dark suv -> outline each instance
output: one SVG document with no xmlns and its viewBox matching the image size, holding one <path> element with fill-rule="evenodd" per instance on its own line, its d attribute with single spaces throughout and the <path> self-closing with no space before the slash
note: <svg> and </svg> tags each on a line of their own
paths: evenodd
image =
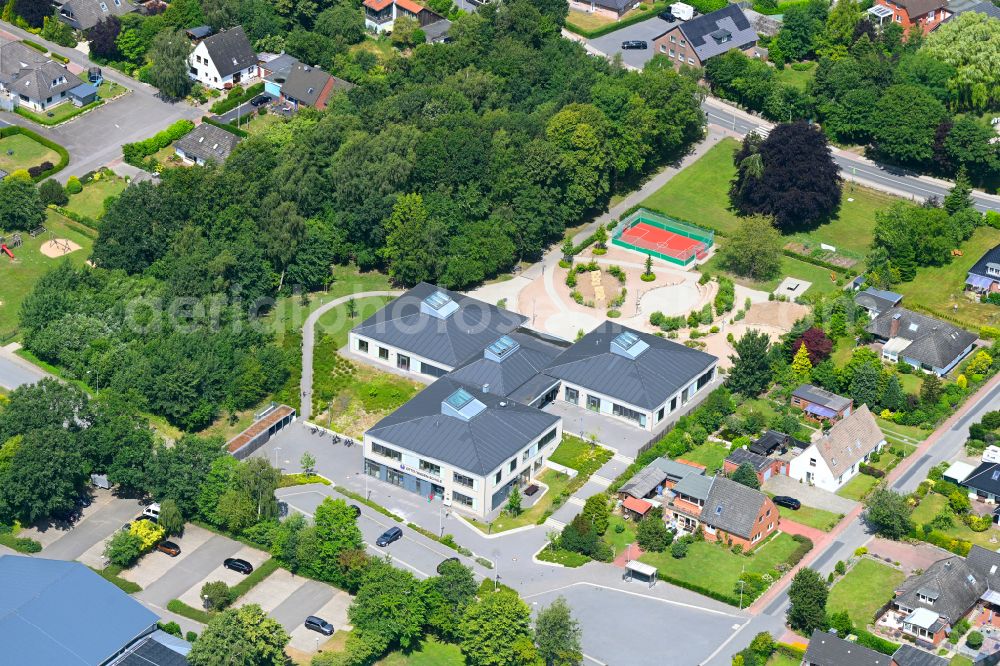
<svg viewBox="0 0 1000 666">
<path fill-rule="evenodd" d="M 322 634 L 326 636 L 331 636 L 334 632 L 334 628 L 332 624 L 323 619 L 316 616 L 309 616 L 305 619 L 304 624 L 305 628 Z"/>
<path fill-rule="evenodd" d="M 794 510 L 800 509 L 801 505 L 801 501 L 789 496 L 774 496 L 773 501 L 776 505 L 788 508 Z"/>
<path fill-rule="evenodd" d="M 235 571 L 244 575 L 248 575 L 254 571 L 253 566 L 245 560 L 237 558 L 227 558 L 224 562 L 224 567 L 231 570 Z"/>
<path fill-rule="evenodd" d="M 380 547 L 385 547 L 402 537 L 403 533 L 401 528 L 394 526 L 385 531 L 376 541 L 376 545 Z"/>
<path fill-rule="evenodd" d="M 673 15 L 671 11 L 667 10 L 658 14 L 658 17 L 663 20 L 669 22 L 674 22 L 678 19 Z"/>
<path fill-rule="evenodd" d="M 627 40 L 622 42 L 621 48 L 624 50 L 644 50 L 648 48 L 647 42 L 643 40 Z"/>
</svg>

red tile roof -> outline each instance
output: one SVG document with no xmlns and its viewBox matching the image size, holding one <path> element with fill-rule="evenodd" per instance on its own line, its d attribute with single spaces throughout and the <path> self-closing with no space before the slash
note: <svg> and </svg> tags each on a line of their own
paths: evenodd
<svg viewBox="0 0 1000 666">
<path fill-rule="evenodd" d="M 364 0 L 363 5 L 367 7 L 376 11 L 380 11 L 391 4 L 392 4 L 392 0 Z"/>
<path fill-rule="evenodd" d="M 415 14 L 418 14 L 426 8 L 417 3 L 410 0 L 395 0 L 395 4 L 400 7 L 406 10 Z"/>
<path fill-rule="evenodd" d="M 652 508 L 652 504 L 644 500 L 628 496 L 623 503 L 624 508 L 628 509 L 637 513 L 642 516 Z"/>
</svg>

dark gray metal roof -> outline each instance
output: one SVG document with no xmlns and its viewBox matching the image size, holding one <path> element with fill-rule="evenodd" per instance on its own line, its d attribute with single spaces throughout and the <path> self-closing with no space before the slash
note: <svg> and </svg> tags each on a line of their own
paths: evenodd
<svg viewBox="0 0 1000 666">
<path fill-rule="evenodd" d="M 897 306 L 884 311 L 866 327 L 867 331 L 884 340 L 889 340 L 893 319 L 899 315 L 899 326 L 896 336 L 911 342 L 900 354 L 905 357 L 935 368 L 944 368 L 952 364 L 976 340 L 977 336 L 959 327 L 932 317 L 911 311 L 905 308 Z"/>
<path fill-rule="evenodd" d="M 188 157 L 196 157 L 208 161 L 216 161 L 221 164 L 226 160 L 241 139 L 232 133 L 208 123 L 203 123 L 175 143 L 175 149 L 181 149 Z"/>
<path fill-rule="evenodd" d="M 987 580 L 968 564 L 964 558 L 957 556 L 951 556 L 933 563 L 921 575 L 908 577 L 901 585 L 895 601 L 898 605 L 911 609 L 925 608 L 936 613 L 950 623 L 956 622 L 973 607 L 988 588 Z M 937 595 L 933 604 L 920 601 L 919 594 L 930 597 Z"/>
<path fill-rule="evenodd" d="M 697 474 L 689 474 L 682 479 L 674 486 L 673 491 L 696 499 L 707 500 L 713 484 L 713 477 L 708 477 Z"/>
<path fill-rule="evenodd" d="M 894 666 L 948 666 L 949 660 L 922 650 L 910 644 L 905 643 L 892 655 Z"/>
<path fill-rule="evenodd" d="M 214 32 L 212 27 L 208 25 L 204 25 L 190 28 L 185 31 L 188 36 L 193 39 L 203 39 L 209 36 Z"/>
<path fill-rule="evenodd" d="M 981 490 L 996 495 L 1000 495 L 1000 463 L 986 462 L 982 462 L 976 468 L 961 484 L 962 486 L 976 490 Z"/>
<path fill-rule="evenodd" d="M 792 395 L 809 402 L 827 407 L 838 412 L 851 404 L 851 399 L 836 394 L 816 386 L 809 384 L 803 384 L 793 391 Z"/>
<path fill-rule="evenodd" d="M 1000 245 L 997 245 L 984 253 L 968 272 L 969 274 L 981 276 L 993 280 L 997 280 L 996 276 L 989 275 L 986 269 L 988 264 L 995 264 L 1000 265 Z M 996 18 L 1000 18 L 1000 8 L 993 7 L 992 3 L 980 3 L 994 8 L 997 12 Z M 980 9 L 978 5 L 968 11 L 976 11 L 982 13 L 989 13 Z"/>
<path fill-rule="evenodd" d="M 353 329 L 354 333 L 401 349 L 453 368 L 482 353 L 485 348 L 503 335 L 513 331 L 527 320 L 523 316 L 497 307 L 471 297 L 426 283 L 420 283 L 387 305 Z M 457 310 L 445 319 L 437 318 L 421 310 L 422 301 L 440 290 L 459 306 Z"/>
<path fill-rule="evenodd" d="M 171 636 L 162 631 L 157 631 L 130 648 L 126 653 L 112 661 L 108 666 L 189 666 L 185 655 L 190 649 L 190 645 L 179 639 L 174 639 L 187 646 L 184 648 L 170 647 L 166 644 Z"/>
<path fill-rule="evenodd" d="M 509 459 L 519 454 L 528 444 L 556 426 L 559 417 L 490 393 L 486 394 L 472 387 L 464 386 L 446 376 L 436 381 L 398 409 L 368 430 L 365 434 L 387 444 L 438 460 L 481 476 L 489 474 Z M 443 414 L 442 403 L 462 387 L 486 407 L 467 420 Z"/>
<path fill-rule="evenodd" d="M 257 56 L 250 44 L 241 25 L 237 26 L 205 38 L 202 43 L 206 46 L 210 58 L 222 77 L 226 77 L 257 64 Z"/>
<path fill-rule="evenodd" d="M 80 563 L 0 554 L 0 642 L 3 646 L 3 662 L 11 664 L 49 664 L 98 666 L 154 628 L 158 617 L 139 603 Z"/>
<path fill-rule="evenodd" d="M 566 350 L 550 364 L 546 371 L 549 375 L 581 386 L 644 409 L 655 409 L 714 365 L 718 359 L 714 356 L 656 336 L 627 328 L 607 320 Z M 640 344 L 648 345 L 634 360 L 612 350 L 612 341 L 623 332 L 630 332 L 639 338 Z"/>
<path fill-rule="evenodd" d="M 679 25 L 680 29 L 694 49 L 702 63 L 712 57 L 725 53 L 734 48 L 742 49 L 755 43 L 759 37 L 739 6 L 735 4 L 730 4 L 716 11 L 696 17 Z M 725 35 L 728 39 L 721 42 L 714 39 L 712 35 L 721 36 Z"/>
<path fill-rule="evenodd" d="M 889 666 L 891 662 L 891 657 L 817 629 L 812 634 L 805 656 L 805 663 L 815 666 Z"/>
<path fill-rule="evenodd" d="M 759 491 L 720 475 L 715 477 L 701 513 L 702 518 L 707 524 L 747 539 L 751 537 L 755 521 L 768 497 Z"/>
<path fill-rule="evenodd" d="M 667 474 L 664 470 L 655 465 L 650 465 L 640 470 L 620 488 L 620 492 L 628 494 L 638 499 L 644 498 L 652 492 L 666 480 Z"/>
<path fill-rule="evenodd" d="M 738 448 L 729 454 L 725 460 L 739 466 L 745 463 L 749 463 L 757 472 L 761 472 L 771 464 L 771 460 L 767 457 L 753 452 L 745 448 Z"/>
<path fill-rule="evenodd" d="M 73 26 L 81 30 L 88 30 L 109 16 L 120 16 L 136 10 L 136 6 L 129 0 L 68 0 L 61 5 L 62 10 L 72 14 L 72 17 L 66 17 Z"/>
<path fill-rule="evenodd" d="M 488 357 L 485 351 L 480 355 L 471 359 L 448 375 L 452 379 L 479 389 L 485 385 L 489 385 L 489 392 L 506 397 L 512 397 L 516 391 L 523 402 L 530 402 L 539 396 L 532 394 L 537 390 L 545 390 L 553 385 L 557 380 L 549 376 L 540 374 L 547 365 L 566 348 L 566 345 L 557 345 L 539 337 L 522 332 L 515 331 L 506 336 L 517 344 L 517 348 L 503 359 L 498 361 Z M 529 383 L 528 391 L 519 390 Z"/>
<path fill-rule="evenodd" d="M 880 312 L 899 304 L 903 297 L 899 294 L 894 292 L 875 289 L 870 287 L 865 290 L 857 294 L 854 299 L 856 304 L 871 311 Z"/>
</svg>

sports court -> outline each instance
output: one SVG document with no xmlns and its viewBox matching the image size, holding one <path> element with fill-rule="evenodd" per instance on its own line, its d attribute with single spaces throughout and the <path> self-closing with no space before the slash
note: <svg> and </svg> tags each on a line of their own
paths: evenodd
<svg viewBox="0 0 1000 666">
<path fill-rule="evenodd" d="M 714 231 L 704 229 L 640 208 L 622 221 L 617 228 L 611 241 L 614 245 L 652 255 L 677 265 L 686 266 L 697 260 L 705 258 L 714 243 Z"/>
</svg>

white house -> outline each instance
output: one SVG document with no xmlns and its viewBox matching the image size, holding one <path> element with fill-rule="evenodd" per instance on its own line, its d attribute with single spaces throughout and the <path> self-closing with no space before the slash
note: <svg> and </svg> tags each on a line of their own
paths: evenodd
<svg viewBox="0 0 1000 666">
<path fill-rule="evenodd" d="M 881 451 L 887 442 L 866 404 L 834 425 L 827 434 L 805 448 L 801 454 L 791 461 L 788 473 L 790 477 L 832 492 L 836 491 L 860 473 L 860 465 L 867 462 L 873 452 Z"/>
<path fill-rule="evenodd" d="M 68 71 L 65 67 L 18 41 L 0 42 L 0 88 L 15 100 L 15 104 L 29 108 L 35 111 L 43 112 L 70 100 L 69 91 L 82 84 L 81 79 Z"/>
<path fill-rule="evenodd" d="M 240 25 L 210 36 L 199 43 L 188 57 L 190 78 L 206 86 L 218 89 L 224 89 L 257 77 L 258 58 Z"/>
</svg>

